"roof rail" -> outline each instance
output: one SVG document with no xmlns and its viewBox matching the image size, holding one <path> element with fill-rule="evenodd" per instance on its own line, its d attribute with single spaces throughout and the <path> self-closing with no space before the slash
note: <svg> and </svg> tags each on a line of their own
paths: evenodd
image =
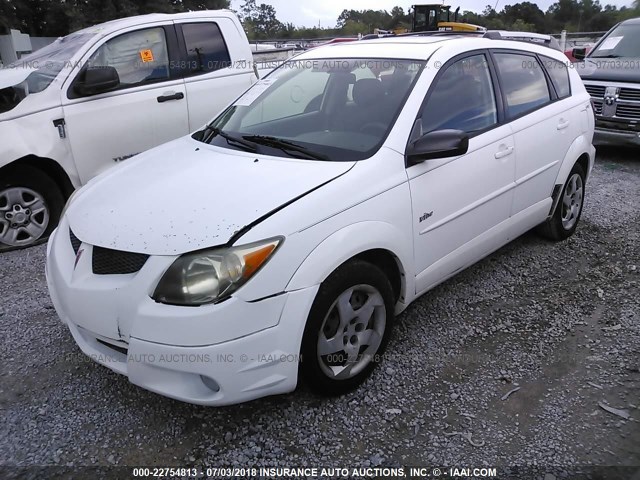
<svg viewBox="0 0 640 480">
<path fill-rule="evenodd" d="M 530 32 L 495 30 L 490 30 L 485 33 L 483 37 L 486 38 L 501 40 L 509 40 L 533 43 L 546 46 L 557 50 L 561 50 L 559 43 L 553 36 L 545 34 L 541 34 Z"/>
<path fill-rule="evenodd" d="M 508 40 L 526 42 L 546 46 L 553 49 L 561 50 L 559 43 L 553 36 L 549 35 L 530 32 L 526 32 L 499 30 L 490 30 L 486 31 L 437 31 L 413 32 L 398 34 L 385 35 L 380 38 L 394 37 L 417 36 L 467 36 L 492 39 L 497 40 Z"/>
</svg>

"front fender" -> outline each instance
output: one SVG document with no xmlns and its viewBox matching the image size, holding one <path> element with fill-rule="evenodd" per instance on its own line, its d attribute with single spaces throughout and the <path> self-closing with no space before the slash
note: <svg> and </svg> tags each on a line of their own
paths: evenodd
<svg viewBox="0 0 640 480">
<path fill-rule="evenodd" d="M 369 250 L 378 249 L 387 250 L 396 257 L 402 278 L 401 293 L 401 303 L 406 304 L 412 299 L 415 291 L 414 280 L 415 276 L 412 267 L 412 237 L 389 223 L 378 221 L 364 221 L 349 225 L 335 232 L 325 239 L 307 256 L 288 283 L 286 290 L 291 291 L 305 288 L 320 284 L 339 266 L 357 255 Z"/>
<path fill-rule="evenodd" d="M 0 121 L 0 138 L 11 140 L 0 144 L 0 168 L 27 156 L 33 156 L 52 160 L 59 164 L 65 171 L 74 187 L 78 187 L 80 183 L 67 138 L 61 138 L 58 128 L 54 126 L 53 120 L 64 118 L 62 108 L 53 108 L 6 120 Z"/>
</svg>

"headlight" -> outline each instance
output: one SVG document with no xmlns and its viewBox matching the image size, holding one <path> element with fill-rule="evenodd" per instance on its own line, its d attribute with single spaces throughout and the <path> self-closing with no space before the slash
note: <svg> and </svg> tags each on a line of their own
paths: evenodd
<svg viewBox="0 0 640 480">
<path fill-rule="evenodd" d="M 268 260 L 283 241 L 283 237 L 277 237 L 241 246 L 228 248 L 206 250 L 182 255 L 170 266 L 161 279 L 156 288 L 152 298 L 158 302 L 175 305 L 194 306 L 221 301 L 237 290 L 253 276 Z"/>
</svg>

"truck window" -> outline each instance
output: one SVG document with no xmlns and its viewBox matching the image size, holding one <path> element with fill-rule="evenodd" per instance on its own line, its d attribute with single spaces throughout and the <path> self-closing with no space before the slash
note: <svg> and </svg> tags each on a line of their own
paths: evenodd
<svg viewBox="0 0 640 480">
<path fill-rule="evenodd" d="M 121 88 L 127 88 L 169 79 L 169 60 L 164 29 L 160 27 L 147 29 L 126 33 L 109 40 L 94 53 L 88 62 L 91 67 L 112 66 L 117 70 L 120 80 Z"/>
<path fill-rule="evenodd" d="M 622 23 L 611 30 L 589 55 L 590 58 L 622 58 L 620 57 L 635 58 L 640 57 L 640 25 L 637 23 Z"/>
<path fill-rule="evenodd" d="M 195 23 L 182 25 L 182 30 L 188 57 L 188 64 L 191 74 L 201 74 L 221 69 L 230 67 L 230 56 L 221 32 L 217 24 L 208 22 L 209 23 Z"/>
</svg>

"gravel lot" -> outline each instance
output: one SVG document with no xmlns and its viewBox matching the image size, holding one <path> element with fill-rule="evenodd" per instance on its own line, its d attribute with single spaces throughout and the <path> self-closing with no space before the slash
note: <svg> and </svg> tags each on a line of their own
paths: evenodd
<svg viewBox="0 0 640 480">
<path fill-rule="evenodd" d="M 93 465 L 308 466 L 447 465 L 456 466 L 535 465 L 543 467 L 560 466 L 553 472 L 559 477 L 581 465 L 640 466 L 640 161 L 637 151 L 601 150 L 594 173 L 587 189 L 586 207 L 577 233 L 565 243 L 549 243 L 530 232 L 421 298 L 398 318 L 385 362 L 364 386 L 349 396 L 335 399 L 316 398 L 305 390 L 227 408 L 202 408 L 167 399 L 130 385 L 125 378 L 85 359 L 58 319 L 49 299 L 44 276 L 45 246 L 0 255 L 0 334 L 4 345 L 0 353 L 0 464 L 6 466 L 53 465 Z M 630 418 L 624 419 L 599 407 L 599 403 L 626 411 Z M 17 471 L 5 468 L 3 477 Z"/>
</svg>

